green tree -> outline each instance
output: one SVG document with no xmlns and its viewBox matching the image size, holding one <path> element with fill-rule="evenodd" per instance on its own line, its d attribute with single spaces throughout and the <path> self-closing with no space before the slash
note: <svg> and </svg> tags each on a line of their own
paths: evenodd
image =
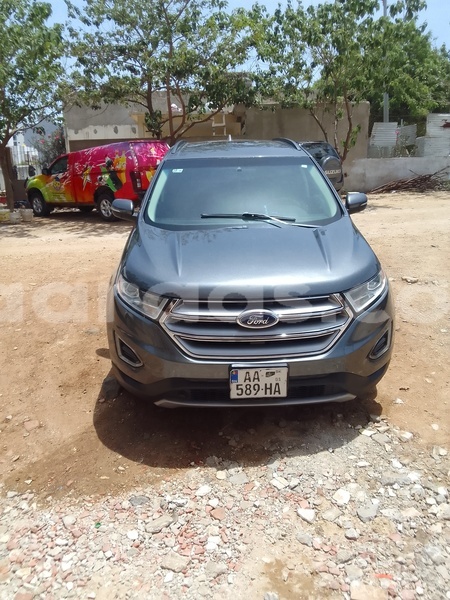
<svg viewBox="0 0 450 600">
<path fill-rule="evenodd" d="M 31 0 L 0 0 L 0 29 L 2 37 L 0 47 L 0 167 L 3 173 L 9 207 L 13 208 L 12 177 L 12 170 L 7 157 L 7 144 L 16 132 L 35 127 L 45 119 L 50 119 L 61 110 L 58 91 L 63 72 L 60 60 L 64 52 L 64 48 L 62 36 L 63 26 L 58 24 L 50 25 L 45 24 L 52 13 L 50 4 Z"/>
<path fill-rule="evenodd" d="M 386 17 L 382 17 L 373 22 L 365 48 L 365 67 L 371 76 L 367 78 L 366 99 L 371 102 L 371 120 L 382 120 L 383 110 L 383 91 L 389 94 L 389 112 L 391 121 L 415 122 L 426 116 L 427 112 L 448 106 L 449 58 L 444 48 L 439 50 L 433 46 L 432 34 L 426 31 L 426 24 L 419 25 L 418 18 L 420 11 L 424 6 L 424 2 L 409 2 L 399 6 L 395 4 L 391 7 L 390 14 Z"/>
<path fill-rule="evenodd" d="M 65 135 L 63 126 L 59 126 L 54 131 L 49 134 L 45 135 L 45 131 L 40 131 L 41 137 L 34 139 L 32 145 L 38 151 L 39 157 L 39 162 L 41 167 L 48 166 L 57 157 L 66 152 Z"/>
<path fill-rule="evenodd" d="M 228 14 L 225 1 L 219 0 L 155 0 L 145 3 L 132 0 L 86 0 L 83 11 L 70 5 L 70 15 L 80 20 L 84 28 L 73 26 L 71 32 L 74 40 L 72 51 L 76 58 L 77 84 L 81 90 L 79 101 L 97 107 L 101 101 L 108 103 L 136 103 L 145 108 L 145 124 L 154 137 L 162 138 L 164 125 L 168 124 L 170 143 L 180 137 L 198 121 L 205 121 L 228 105 L 238 102 L 252 103 L 254 92 L 245 75 L 236 70 L 246 62 L 249 51 L 246 12 L 241 9 Z M 165 106 L 157 102 L 157 97 L 164 98 Z"/>
<path fill-rule="evenodd" d="M 301 106 L 307 108 L 322 131 L 324 138 L 334 144 L 344 161 L 355 140 L 360 128 L 353 123 L 353 106 L 364 99 L 366 76 L 364 69 L 364 48 L 365 38 L 378 8 L 378 0 L 338 0 L 304 8 L 299 2 L 295 8 L 290 1 L 285 10 L 278 9 L 265 27 L 267 33 L 258 53 L 264 64 L 258 78 L 264 92 L 279 100 L 283 106 Z M 346 133 L 344 139 L 339 139 L 338 126 L 344 118 L 346 122 Z M 325 115 L 332 116 L 333 130 L 329 131 L 325 124 Z"/>
<path fill-rule="evenodd" d="M 279 100 L 284 107 L 297 105 L 307 107 L 323 133 L 324 138 L 332 142 L 344 161 L 356 140 L 360 128 L 353 122 L 353 107 L 360 102 L 368 99 L 378 112 L 383 104 L 383 92 L 389 92 L 393 114 L 401 112 L 416 115 L 432 110 L 441 102 L 445 92 L 441 77 L 445 60 L 432 46 L 430 35 L 425 33 L 425 26 L 418 26 L 418 15 L 426 4 L 421 0 L 399 0 L 391 4 L 389 17 L 380 16 L 380 0 L 337 0 L 305 8 L 299 2 L 295 8 L 290 1 L 284 11 L 279 7 L 272 17 L 265 15 L 265 22 L 255 19 L 255 41 L 262 64 L 258 74 L 258 85 L 263 94 Z M 331 114 L 333 125 L 331 132 L 325 125 L 325 118 Z M 345 122 L 345 136 L 339 137 L 338 126 Z"/>
</svg>

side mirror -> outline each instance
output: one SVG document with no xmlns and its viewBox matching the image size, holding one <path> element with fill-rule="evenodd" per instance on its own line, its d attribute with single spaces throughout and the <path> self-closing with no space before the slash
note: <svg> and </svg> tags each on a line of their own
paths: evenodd
<svg viewBox="0 0 450 600">
<path fill-rule="evenodd" d="M 131 200 L 123 199 L 115 199 L 112 204 L 112 212 L 114 216 L 120 219 L 131 221 L 136 221 L 137 215 L 134 211 L 134 204 Z"/>
<path fill-rule="evenodd" d="M 51 174 L 50 169 L 46 167 L 45 166 L 42 170 L 42 174 L 47 176 Z"/>
<path fill-rule="evenodd" d="M 359 212 L 365 209 L 367 206 L 368 201 L 366 193 L 356 192 L 348 192 L 346 198 L 345 204 L 348 212 L 351 214 Z"/>
</svg>

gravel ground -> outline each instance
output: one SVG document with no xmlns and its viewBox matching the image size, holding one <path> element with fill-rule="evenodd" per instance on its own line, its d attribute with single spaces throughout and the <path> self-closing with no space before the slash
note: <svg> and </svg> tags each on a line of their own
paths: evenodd
<svg viewBox="0 0 450 600">
<path fill-rule="evenodd" d="M 53 498 L 38 502 L 31 490 L 21 494 L 3 487 L 0 502 L 0 599 L 24 600 L 61 598 L 92 599 L 220 599 L 253 598 L 262 600 L 322 598 L 350 598 L 354 600 L 427 598 L 433 600 L 450 599 L 450 459 L 447 448 L 436 446 L 425 448 L 412 434 L 390 425 L 385 419 L 374 415 L 369 423 L 353 426 L 337 413 L 331 437 L 325 439 L 319 426 L 302 436 L 302 445 L 294 438 L 295 424 L 280 421 L 278 426 L 286 432 L 266 463 L 248 467 L 213 455 L 155 486 L 145 484 L 145 475 L 139 487 L 123 495 Z M 227 443 L 238 448 L 240 439 L 231 436 Z M 332 438 L 334 447 L 326 447 Z"/>
<path fill-rule="evenodd" d="M 120 392 L 103 393 L 110 371 L 104 320 L 104 293 L 111 273 L 118 261 L 130 227 L 125 222 L 101 223 L 96 214 L 82 215 L 74 211 L 56 211 L 47 219 L 1 228 L 2 282 L 0 296 L 0 424 L 0 600 L 98 599 L 277 600 L 343 599 L 364 600 L 450 599 L 450 390 L 449 368 L 449 192 L 371 196 L 369 209 L 354 216 L 355 222 L 375 249 L 392 282 L 397 312 L 394 358 L 375 399 L 328 406 L 214 410 L 164 411 Z"/>
</svg>

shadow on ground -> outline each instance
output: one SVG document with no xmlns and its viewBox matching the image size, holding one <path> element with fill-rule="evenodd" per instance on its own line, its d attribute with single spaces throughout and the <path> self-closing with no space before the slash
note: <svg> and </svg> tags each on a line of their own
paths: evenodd
<svg viewBox="0 0 450 600">
<path fill-rule="evenodd" d="M 275 455 L 299 455 L 312 454 L 328 449 L 335 449 L 346 444 L 359 433 L 353 427 L 367 424 L 371 414 L 381 414 L 381 407 L 375 400 L 362 402 L 358 399 L 346 403 L 288 407 L 240 408 L 192 408 L 166 409 L 158 407 L 123 391 L 115 400 L 97 403 L 94 413 L 93 423 L 99 439 L 110 450 L 134 462 L 154 468 L 181 469 L 204 463 L 208 457 L 215 456 L 247 466 L 266 464 Z"/>
<path fill-rule="evenodd" d="M 381 413 L 381 407 L 375 400 L 367 401 L 354 400 L 346 403 L 291 407 L 210 409 L 163 409 L 123 391 L 113 400 L 104 400 L 101 388 L 96 403 L 92 408 L 93 425 L 60 444 L 35 462 L 31 462 L 10 473 L 5 482 L 5 488 L 20 491 L 30 489 L 26 479 L 32 479 L 32 490 L 38 498 L 71 496 L 76 497 L 96 496 L 133 490 L 144 485 L 158 485 L 161 481 L 182 475 L 184 471 L 193 467 L 204 467 L 209 457 L 216 457 L 242 467 L 265 465 L 286 456 L 308 456 L 345 446 L 360 434 L 354 427 L 366 425 L 372 415 Z"/>
<path fill-rule="evenodd" d="M 23 222 L 17 225 L 9 224 L 0 224 L 0 236 L 3 238 L 31 238 L 36 237 L 37 233 L 40 228 L 45 227 L 45 235 L 59 234 L 72 235 L 83 238 L 87 238 L 95 235 L 96 237 L 109 235 L 113 232 L 117 233 L 129 230 L 131 229 L 131 223 L 123 220 L 108 222 L 103 220 L 98 212 L 94 210 L 90 213 L 83 213 L 76 209 L 62 209 L 56 210 L 47 217 L 35 218 L 30 222 Z"/>
</svg>

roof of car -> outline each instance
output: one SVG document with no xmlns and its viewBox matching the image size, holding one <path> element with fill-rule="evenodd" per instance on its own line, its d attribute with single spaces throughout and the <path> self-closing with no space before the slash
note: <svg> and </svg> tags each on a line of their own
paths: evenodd
<svg viewBox="0 0 450 600">
<path fill-rule="evenodd" d="M 299 155 L 308 156 L 308 154 L 298 146 L 296 142 L 287 139 L 265 140 L 244 140 L 215 140 L 195 142 L 182 141 L 177 143 L 166 156 L 168 158 L 208 158 L 215 157 L 217 158 L 238 157 L 285 156 Z"/>
</svg>

